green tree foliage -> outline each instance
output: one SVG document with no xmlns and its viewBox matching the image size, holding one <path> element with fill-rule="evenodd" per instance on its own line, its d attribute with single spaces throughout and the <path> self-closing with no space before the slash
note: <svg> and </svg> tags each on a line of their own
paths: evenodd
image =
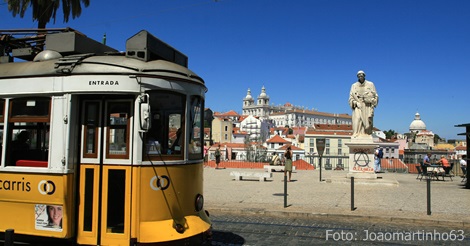
<svg viewBox="0 0 470 246">
<path fill-rule="evenodd" d="M 386 136 L 386 139 L 391 139 L 395 134 L 396 136 L 396 132 L 395 131 L 390 129 L 391 130 L 385 131 L 384 132 Z"/>
<path fill-rule="evenodd" d="M 71 14 L 73 19 L 81 15 L 82 8 L 82 4 L 86 7 L 88 7 L 90 2 L 89 0 L 3 0 L 8 3 L 8 9 L 12 14 L 14 18 L 18 15 L 23 18 L 29 6 L 32 8 L 32 13 L 33 21 L 38 21 L 38 28 L 45 28 L 47 23 L 49 23 L 52 18 L 55 24 L 57 11 L 62 3 L 62 9 L 64 17 L 64 22 L 67 23 Z"/>
</svg>

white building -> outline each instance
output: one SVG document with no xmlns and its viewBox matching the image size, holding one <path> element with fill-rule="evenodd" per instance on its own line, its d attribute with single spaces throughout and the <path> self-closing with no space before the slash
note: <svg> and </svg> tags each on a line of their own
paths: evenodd
<svg viewBox="0 0 470 246">
<path fill-rule="evenodd" d="M 279 106 L 270 105 L 270 97 L 266 94 L 266 89 L 263 85 L 260 95 L 257 97 L 256 104 L 249 88 L 247 94 L 243 100 L 242 114 L 255 116 L 261 120 L 270 122 L 272 126 L 281 127 L 287 126 L 292 127 L 302 127 L 300 126 L 310 127 L 316 124 L 339 124 L 352 125 L 352 120 L 350 114 L 336 114 L 320 112 L 315 110 L 310 110 L 304 107 L 296 107 L 289 103 Z"/>
<path fill-rule="evenodd" d="M 250 115 L 244 119 L 240 122 L 240 131 L 242 132 L 246 132 L 250 141 L 263 142 L 269 137 L 269 126 L 267 122 L 257 118 L 251 115 Z"/>
<path fill-rule="evenodd" d="M 433 148 L 434 146 L 434 134 L 433 132 L 426 129 L 426 124 L 422 121 L 419 113 L 416 113 L 414 119 L 411 123 L 409 127 L 409 133 L 410 131 L 412 137 L 409 140 L 414 142 L 415 144 L 420 145 L 425 145 L 428 147 Z"/>
</svg>

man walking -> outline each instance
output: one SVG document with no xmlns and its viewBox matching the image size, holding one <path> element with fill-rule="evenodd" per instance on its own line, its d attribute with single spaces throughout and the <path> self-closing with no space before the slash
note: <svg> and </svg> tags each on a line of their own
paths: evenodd
<svg viewBox="0 0 470 246">
<path fill-rule="evenodd" d="M 374 155 L 374 169 L 375 173 L 379 173 L 381 170 L 381 160 L 383 157 L 383 149 L 378 147 L 375 152 Z"/>
</svg>

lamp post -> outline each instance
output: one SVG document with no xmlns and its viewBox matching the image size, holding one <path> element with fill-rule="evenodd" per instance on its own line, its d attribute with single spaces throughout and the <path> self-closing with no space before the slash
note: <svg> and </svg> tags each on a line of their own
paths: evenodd
<svg viewBox="0 0 470 246">
<path fill-rule="evenodd" d="M 325 146 L 325 138 L 316 138 L 316 145 L 317 151 L 319 155 L 319 166 L 320 170 L 319 179 L 320 183 L 322 180 L 322 158 Z"/>
</svg>

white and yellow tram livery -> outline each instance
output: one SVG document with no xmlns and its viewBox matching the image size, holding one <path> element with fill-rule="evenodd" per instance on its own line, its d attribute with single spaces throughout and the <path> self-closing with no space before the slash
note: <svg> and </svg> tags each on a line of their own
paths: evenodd
<svg viewBox="0 0 470 246">
<path fill-rule="evenodd" d="M 187 57 L 145 31 L 141 31 L 127 40 L 125 52 L 119 52 L 72 29 L 51 29 L 25 36 L 33 30 L 0 31 L 0 161 L 0 237 L 13 232 L 15 240 L 34 241 L 55 239 L 68 243 L 88 245 L 108 245 L 201 244 L 211 235 L 211 222 L 203 206 L 203 113 L 206 88 L 203 80 L 187 68 Z"/>
</svg>

